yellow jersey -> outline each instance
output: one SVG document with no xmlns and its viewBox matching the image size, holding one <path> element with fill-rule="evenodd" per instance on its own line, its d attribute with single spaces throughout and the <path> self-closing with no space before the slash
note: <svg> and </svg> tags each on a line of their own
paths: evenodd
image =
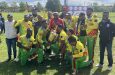
<svg viewBox="0 0 115 75">
<path fill-rule="evenodd" d="M 40 27 L 38 30 L 38 32 L 36 37 L 36 41 L 42 44 L 43 42 L 43 36 L 44 32 L 42 28 Z"/>
<path fill-rule="evenodd" d="M 96 36 L 94 35 L 98 33 L 97 32 L 93 32 L 98 29 L 98 20 L 96 15 L 93 15 L 92 17 L 88 19 L 87 17 L 86 19 L 86 23 L 87 27 L 86 32 L 87 30 L 87 35 L 90 35 L 88 34 L 93 33 L 92 36 Z"/>
<path fill-rule="evenodd" d="M 84 48 L 83 44 L 79 41 L 77 41 L 76 45 L 73 49 L 73 57 L 78 58 L 83 56 L 83 52 Z"/>
<path fill-rule="evenodd" d="M 66 25 L 66 26 L 68 29 L 72 29 L 73 30 L 78 20 L 78 17 L 76 16 L 72 16 L 72 18 L 70 19 L 64 19 L 64 21 Z"/>
<path fill-rule="evenodd" d="M 64 30 L 63 29 L 59 35 L 60 37 L 59 36 L 60 40 L 66 40 L 68 36 Z"/>
<path fill-rule="evenodd" d="M 18 27 L 19 25 L 19 34 L 20 36 L 25 35 L 26 35 L 28 27 L 29 28 L 33 29 L 32 30 L 32 36 L 34 36 L 34 32 L 33 28 L 32 23 L 31 21 L 25 22 L 24 20 L 20 20 L 13 26 Z"/>
<path fill-rule="evenodd" d="M 33 45 L 31 44 L 33 44 L 35 40 L 33 36 L 30 37 L 32 38 L 27 38 L 26 35 L 24 35 L 20 36 L 20 38 L 18 39 L 18 43 L 19 42 L 25 47 L 29 47 Z"/>
</svg>

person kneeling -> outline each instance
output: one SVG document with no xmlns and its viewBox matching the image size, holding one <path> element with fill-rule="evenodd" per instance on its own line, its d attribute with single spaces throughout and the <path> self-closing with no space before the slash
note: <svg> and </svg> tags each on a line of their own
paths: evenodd
<svg viewBox="0 0 115 75">
<path fill-rule="evenodd" d="M 86 60 L 86 56 L 84 54 L 85 49 L 82 43 L 75 38 L 78 36 L 70 36 L 68 39 L 69 42 L 72 47 L 72 66 L 73 74 L 75 75 L 76 74 L 76 70 L 77 72 L 80 64 L 80 63 Z"/>
<path fill-rule="evenodd" d="M 32 50 L 32 45 L 35 39 L 32 37 L 32 31 L 29 27 L 27 30 L 27 34 L 22 36 L 19 38 L 18 37 L 18 41 L 17 45 L 19 48 L 19 56 L 18 57 L 21 62 L 21 65 L 25 65 L 31 53 L 30 52 L 31 48 Z"/>
</svg>

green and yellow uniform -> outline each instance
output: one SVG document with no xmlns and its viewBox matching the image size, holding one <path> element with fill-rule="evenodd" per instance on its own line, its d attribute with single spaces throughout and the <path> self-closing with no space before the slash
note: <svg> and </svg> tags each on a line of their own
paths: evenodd
<svg viewBox="0 0 115 75">
<path fill-rule="evenodd" d="M 75 47 L 73 47 L 72 52 L 73 62 L 72 60 L 73 64 L 72 62 L 72 68 L 77 70 L 81 67 L 87 66 L 87 64 L 83 64 L 86 59 L 86 57 L 88 56 L 84 55 L 85 48 L 84 50 L 84 45 L 79 41 L 78 40 Z"/>
<path fill-rule="evenodd" d="M 38 30 L 37 36 L 36 37 L 36 41 L 40 43 L 41 45 L 43 42 L 43 36 L 44 32 L 42 28 L 40 27 Z"/>
<path fill-rule="evenodd" d="M 65 39 L 66 46 L 66 50 L 70 52 L 72 52 L 72 46 L 69 44 L 68 39 L 69 36 L 68 35 L 66 41 Z M 78 37 L 74 35 L 71 35 L 76 38 L 77 41 L 78 39 Z"/>
<path fill-rule="evenodd" d="M 89 61 L 93 60 L 94 53 L 94 49 L 97 36 L 98 32 L 98 20 L 96 15 L 92 15 L 91 18 L 86 18 L 87 32 L 87 45 L 89 53 Z M 93 53 L 92 54 L 92 52 L 93 52 Z"/>
<path fill-rule="evenodd" d="M 34 37 L 31 36 L 31 38 L 27 38 L 26 35 L 24 35 L 20 36 L 20 38 L 18 40 L 19 43 L 21 43 L 21 45 L 27 48 L 30 48 L 30 50 L 28 51 L 23 48 L 19 48 L 19 60 L 21 61 L 21 65 L 25 65 L 29 57 L 29 56 L 36 50 L 31 48 L 35 40 Z"/>
<path fill-rule="evenodd" d="M 83 51 L 84 47 L 82 43 L 79 41 L 77 41 L 77 43 L 75 47 L 72 52 L 73 54 L 73 58 L 79 58 L 83 56 Z"/>
<path fill-rule="evenodd" d="M 79 36 L 79 40 L 84 44 L 85 47 L 86 43 L 86 35 L 87 37 L 86 28 L 81 26 L 85 26 L 85 23 L 84 25 L 80 24 L 82 25 L 78 25 L 78 29 L 77 27 L 78 31 L 77 29 L 79 35 L 77 36 Z"/>
<path fill-rule="evenodd" d="M 43 60 L 44 51 L 45 47 L 45 43 L 43 42 L 46 42 L 46 30 L 41 27 L 38 29 L 37 37 L 36 35 L 36 41 L 40 47 L 37 47 L 38 53 L 38 63 L 41 63 Z"/>
<path fill-rule="evenodd" d="M 71 19 L 64 19 L 64 21 L 66 25 L 67 29 L 72 29 L 73 30 L 77 22 L 78 18 L 77 16 L 72 16 Z"/>
<path fill-rule="evenodd" d="M 25 22 L 24 20 L 20 20 L 13 26 L 18 27 L 19 27 L 19 35 L 21 36 L 26 34 L 27 33 L 27 29 L 30 28 L 32 29 L 32 36 L 34 36 L 34 32 L 33 28 L 32 23 L 31 21 Z"/>
<path fill-rule="evenodd" d="M 97 37 L 97 32 L 96 32 L 98 29 L 98 20 L 96 15 L 92 15 L 91 18 L 86 18 L 86 23 L 87 27 L 86 31 L 87 29 L 87 35 L 91 37 Z"/>
<path fill-rule="evenodd" d="M 64 30 L 62 30 L 59 35 L 60 37 L 59 36 L 60 41 L 64 41 L 68 39 L 67 38 L 68 36 Z"/>
</svg>

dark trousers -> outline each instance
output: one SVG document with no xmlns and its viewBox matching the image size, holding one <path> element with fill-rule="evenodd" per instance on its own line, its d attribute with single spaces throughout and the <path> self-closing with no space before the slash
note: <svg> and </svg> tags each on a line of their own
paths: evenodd
<svg viewBox="0 0 115 75">
<path fill-rule="evenodd" d="M 12 52 L 12 48 L 13 50 L 14 57 L 15 59 L 17 54 L 16 47 L 16 38 L 11 39 L 7 39 L 6 37 L 6 41 L 8 52 L 8 58 L 11 59 Z"/>
<path fill-rule="evenodd" d="M 103 65 L 104 55 L 105 49 L 106 47 L 108 55 L 108 59 L 109 65 L 107 66 L 112 66 L 113 62 L 112 51 L 112 41 L 104 42 L 105 41 L 100 41 L 99 46 L 100 44 L 100 64 Z"/>
</svg>

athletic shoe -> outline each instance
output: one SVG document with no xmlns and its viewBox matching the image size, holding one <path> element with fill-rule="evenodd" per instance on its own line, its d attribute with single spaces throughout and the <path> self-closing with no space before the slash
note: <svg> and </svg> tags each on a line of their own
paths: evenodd
<svg viewBox="0 0 115 75">
<path fill-rule="evenodd" d="M 14 61 L 17 62 L 19 61 L 19 58 L 15 58 Z"/>
<path fill-rule="evenodd" d="M 98 67 L 102 68 L 104 66 L 100 64 L 97 64 L 96 67 Z"/>
<path fill-rule="evenodd" d="M 112 66 L 108 66 L 108 70 L 111 71 L 112 70 Z"/>
</svg>

